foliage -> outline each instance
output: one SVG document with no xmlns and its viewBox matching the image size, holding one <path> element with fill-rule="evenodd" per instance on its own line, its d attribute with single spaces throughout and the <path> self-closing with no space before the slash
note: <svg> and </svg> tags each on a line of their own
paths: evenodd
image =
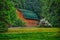
<svg viewBox="0 0 60 40">
<path fill-rule="evenodd" d="M 30 10 L 34 12 L 38 15 L 39 18 L 42 16 L 38 14 L 42 13 L 41 12 L 41 4 L 40 0 L 11 0 L 14 4 L 16 8 L 25 9 Z"/>
<path fill-rule="evenodd" d="M 18 26 L 24 25 L 22 23 L 24 22 L 21 23 L 22 20 L 19 19 L 17 15 L 16 10 L 13 3 L 9 0 L 0 0 L 0 27 L 1 29 L 0 30 L 2 30 L 2 27 L 5 32 L 5 26 L 7 28 L 6 24 L 7 25 L 12 26 L 14 25 L 19 25 L 17 24 L 16 24 L 16 20 L 19 20 L 20 20 L 20 25 Z M 18 21 L 18 22 L 19 22 L 19 21 Z"/>
<path fill-rule="evenodd" d="M 24 7 L 25 3 L 26 0 L 10 0 L 15 4 L 13 5 L 17 8 L 19 8 L 23 9 L 25 6 Z"/>
<path fill-rule="evenodd" d="M 34 12 L 38 15 L 39 18 L 41 18 L 45 17 L 47 21 L 48 19 L 49 23 L 50 23 L 55 27 L 60 26 L 59 23 L 60 25 L 60 20 L 59 22 L 60 18 L 59 14 L 60 16 L 60 10 L 59 12 L 60 6 L 60 1 L 58 0 L 13 0 L 14 4 L 16 4 L 17 8 L 26 9 L 30 10 Z"/>
<path fill-rule="evenodd" d="M 15 20 L 15 24 L 11 26 L 16 27 L 24 27 L 25 26 L 25 22 L 20 19 L 16 19 L 18 20 Z"/>
<path fill-rule="evenodd" d="M 9 19 L 11 18 L 8 18 L 11 17 L 8 14 L 10 14 L 10 12 L 9 11 L 11 11 L 11 9 L 9 7 L 13 5 L 10 5 L 10 2 L 6 0 L 3 1 L 3 0 L 0 0 L 0 30 L 2 30 L 5 31 L 5 28 L 7 28 L 6 23 L 8 23 L 8 21 L 10 22 L 10 20 Z M 11 8 L 13 8 L 11 7 Z M 7 21 L 7 20 L 9 20 Z M 9 3 L 8 2 L 9 2 Z M 9 6 L 8 6 L 9 5 Z M 7 29 L 6 29 L 7 30 Z"/>
<path fill-rule="evenodd" d="M 26 0 L 25 5 L 25 9 L 26 9 L 30 10 L 34 12 L 38 15 L 39 18 L 41 18 L 41 14 L 40 16 L 41 10 L 41 1 L 39 0 Z"/>
<path fill-rule="evenodd" d="M 7 25 L 3 22 L 0 21 L 0 34 L 2 32 L 6 32 L 8 29 Z"/>
<path fill-rule="evenodd" d="M 60 1 L 58 0 L 41 0 L 42 4 L 42 13 L 41 13 L 43 18 L 44 16 L 46 19 L 47 20 L 54 26 L 56 27 L 60 26 L 60 20 L 59 22 L 60 18 L 59 14 L 60 16 L 59 12 L 60 6 L 59 8 L 60 4 L 59 5 Z"/>
</svg>

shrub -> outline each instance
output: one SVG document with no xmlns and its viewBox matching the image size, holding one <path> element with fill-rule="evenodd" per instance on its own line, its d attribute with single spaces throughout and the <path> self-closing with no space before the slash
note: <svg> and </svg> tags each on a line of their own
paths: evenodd
<svg viewBox="0 0 60 40">
<path fill-rule="evenodd" d="M 43 18 L 44 16 L 46 19 L 47 20 L 51 23 L 53 27 L 59 27 L 60 25 L 60 13 L 59 8 L 60 10 L 60 6 L 59 2 L 60 4 L 60 0 L 41 0 L 42 4 L 42 13 L 41 13 Z"/>
<path fill-rule="evenodd" d="M 11 25 L 11 26 L 16 24 L 16 21 L 14 20 L 18 20 L 18 16 L 17 15 L 16 10 L 13 4 L 10 0 L 0 0 L 0 30 L 3 30 L 0 32 L 4 31 L 3 32 L 7 31 L 7 27 L 9 26 L 6 25 Z M 20 24 L 22 24 L 21 21 L 23 20 L 20 20 Z M 17 23 L 17 25 L 18 25 L 18 24 Z"/>
<path fill-rule="evenodd" d="M 16 27 L 24 27 L 25 25 L 25 21 L 24 23 L 21 19 L 18 19 L 14 21 L 16 22 L 11 26 Z"/>
<path fill-rule="evenodd" d="M 0 32 L 6 32 L 8 29 L 7 25 L 3 22 L 0 21 Z"/>
</svg>

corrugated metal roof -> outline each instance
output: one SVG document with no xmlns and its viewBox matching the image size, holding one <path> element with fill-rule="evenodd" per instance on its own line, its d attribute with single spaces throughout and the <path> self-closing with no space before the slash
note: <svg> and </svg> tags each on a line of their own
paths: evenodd
<svg viewBox="0 0 60 40">
<path fill-rule="evenodd" d="M 19 9 L 23 14 L 25 18 L 30 19 L 38 20 L 39 19 L 37 15 L 35 15 L 37 14 L 32 11 L 23 9 Z"/>
</svg>

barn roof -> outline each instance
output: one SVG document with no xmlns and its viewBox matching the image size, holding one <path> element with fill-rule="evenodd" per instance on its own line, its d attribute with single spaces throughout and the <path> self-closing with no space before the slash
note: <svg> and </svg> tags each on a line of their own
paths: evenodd
<svg viewBox="0 0 60 40">
<path fill-rule="evenodd" d="M 21 11 L 25 18 L 30 19 L 38 20 L 39 19 L 36 13 L 32 12 L 33 11 L 22 9 L 18 9 Z"/>
</svg>

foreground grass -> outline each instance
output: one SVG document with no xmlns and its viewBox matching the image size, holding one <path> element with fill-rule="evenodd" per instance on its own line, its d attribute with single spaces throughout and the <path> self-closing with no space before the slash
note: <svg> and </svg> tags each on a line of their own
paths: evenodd
<svg viewBox="0 0 60 40">
<path fill-rule="evenodd" d="M 9 28 L 9 29 L 7 33 L 1 33 L 0 36 L 0 40 L 60 40 L 60 36 L 59 35 L 60 33 L 57 32 L 59 32 L 58 28 Z"/>
<path fill-rule="evenodd" d="M 55 32 L 39 32 L 33 33 L 34 32 L 30 33 L 16 33 L 10 34 L 12 33 L 8 34 L 0 34 L 0 40 L 60 40 L 60 36 L 56 36 L 59 35 Z"/>
</svg>

